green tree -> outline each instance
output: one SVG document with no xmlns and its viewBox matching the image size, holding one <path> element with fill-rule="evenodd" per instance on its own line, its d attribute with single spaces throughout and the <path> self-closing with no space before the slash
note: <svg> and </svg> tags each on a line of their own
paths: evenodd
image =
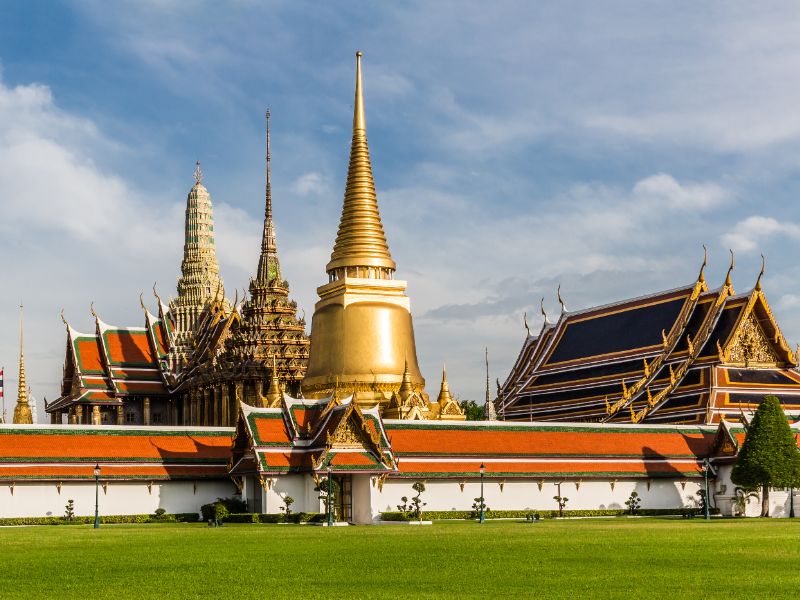
<svg viewBox="0 0 800 600">
<path fill-rule="evenodd" d="M 777 397 L 769 395 L 761 402 L 747 431 L 746 437 L 731 474 L 731 479 L 734 484 L 747 488 L 761 487 L 762 517 L 769 517 L 769 487 L 800 487 L 800 450 Z"/>
<path fill-rule="evenodd" d="M 638 492 L 632 490 L 631 494 L 624 504 L 627 506 L 630 514 L 633 515 L 639 510 L 641 501 Z"/>
<path fill-rule="evenodd" d="M 421 495 L 426 489 L 423 482 L 415 482 L 411 488 L 418 493 L 411 499 L 412 507 L 412 512 L 415 519 L 420 520 L 422 519 L 422 507 L 428 503 L 421 501 Z"/>
<path fill-rule="evenodd" d="M 466 416 L 466 420 L 471 421 L 480 421 L 485 419 L 484 414 L 484 409 L 483 405 L 479 404 L 474 400 L 464 400 L 459 402 L 459 404 Z"/>
</svg>

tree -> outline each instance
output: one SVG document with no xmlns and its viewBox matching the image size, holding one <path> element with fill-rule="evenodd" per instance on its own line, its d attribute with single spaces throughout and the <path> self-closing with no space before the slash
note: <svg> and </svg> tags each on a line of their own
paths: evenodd
<svg viewBox="0 0 800 600">
<path fill-rule="evenodd" d="M 485 420 L 483 405 L 479 405 L 475 400 L 464 400 L 459 402 L 459 405 L 466 416 L 466 421 L 480 421 Z"/>
<path fill-rule="evenodd" d="M 563 511 L 569 499 L 560 495 L 557 495 L 552 498 L 557 501 L 559 517 L 563 517 Z"/>
<path fill-rule="evenodd" d="M 424 483 L 420 482 L 416 482 L 412 485 L 412 489 L 418 493 L 411 499 L 412 507 L 412 512 L 416 520 L 421 520 L 422 516 L 422 507 L 428 503 L 422 502 L 421 498 L 421 494 L 425 491 L 425 487 Z"/>
<path fill-rule="evenodd" d="M 284 514 L 284 518 L 287 523 L 291 514 L 291 505 L 295 502 L 294 498 L 286 494 L 282 499 L 284 506 L 280 507 L 280 509 Z"/>
<path fill-rule="evenodd" d="M 734 484 L 747 488 L 761 488 L 762 509 L 761 517 L 769 517 L 769 487 L 800 487 L 800 453 L 784 412 L 777 397 L 769 395 L 761 402 L 747 431 L 745 440 L 731 474 L 731 479 Z"/>
<path fill-rule="evenodd" d="M 65 508 L 65 520 L 69 521 L 73 521 L 75 518 L 74 507 L 74 503 L 73 499 L 69 499 L 67 504 Z"/>
<path fill-rule="evenodd" d="M 320 492 L 318 498 L 322 501 L 325 507 L 325 514 L 327 515 L 329 511 L 329 501 L 332 507 L 335 507 L 336 499 L 338 492 L 338 484 L 335 478 L 331 478 L 330 487 L 330 500 L 328 497 L 328 477 L 319 479 L 314 491 Z"/>
<path fill-rule="evenodd" d="M 735 516 L 746 516 L 747 507 L 750 499 L 758 499 L 759 495 L 755 490 L 737 487 L 734 494 L 734 508 Z"/>
<path fill-rule="evenodd" d="M 638 492 L 632 490 L 631 494 L 624 504 L 628 507 L 629 513 L 632 515 L 636 514 L 636 513 L 640 507 L 640 500 Z"/>
</svg>

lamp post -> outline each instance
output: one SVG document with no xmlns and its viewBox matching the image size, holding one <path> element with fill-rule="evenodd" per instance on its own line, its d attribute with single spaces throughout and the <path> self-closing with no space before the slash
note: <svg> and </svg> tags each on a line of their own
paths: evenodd
<svg viewBox="0 0 800 600">
<path fill-rule="evenodd" d="M 790 487 L 790 510 L 789 517 L 791 518 L 795 518 L 794 499 L 794 487 Z"/>
<path fill-rule="evenodd" d="M 709 503 L 710 505 L 709 489 L 708 478 L 710 466 L 709 460 L 706 458 L 704 461 L 704 483 L 705 487 L 704 510 L 704 514 L 705 520 L 710 520 L 710 510 Z"/>
<path fill-rule="evenodd" d="M 480 524 L 484 523 L 484 508 L 485 504 L 484 495 L 484 486 L 485 466 L 482 462 L 479 468 L 480 472 L 481 483 L 480 496 L 479 519 Z"/>
<path fill-rule="evenodd" d="M 332 472 L 330 467 L 328 467 L 327 472 L 327 488 L 328 486 L 327 495 L 327 523 L 329 527 L 333 525 L 332 488 Z"/>
<path fill-rule="evenodd" d="M 98 462 L 93 470 L 96 483 L 96 494 L 95 511 L 94 528 L 96 529 L 100 527 L 99 510 L 99 480 L 101 469 Z"/>
</svg>

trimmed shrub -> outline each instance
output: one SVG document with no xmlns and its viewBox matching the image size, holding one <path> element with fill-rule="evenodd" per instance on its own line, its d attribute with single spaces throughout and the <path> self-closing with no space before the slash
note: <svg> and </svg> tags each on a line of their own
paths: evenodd
<svg viewBox="0 0 800 600">
<path fill-rule="evenodd" d="M 559 517 L 559 510 L 491 510 L 491 518 L 524 519 L 537 512 L 541 518 L 554 518 Z M 593 510 L 563 510 L 563 517 L 594 517 L 625 516 L 629 512 L 624 509 L 595 509 Z M 477 519 L 473 511 L 424 511 L 421 519 L 430 520 Z M 644 516 L 659 516 L 697 514 L 697 509 L 682 508 L 668 509 L 638 509 L 636 514 Z M 379 513 L 382 521 L 406 521 L 415 520 L 403 512 L 390 511 Z M 713 507 L 710 514 L 719 514 L 719 509 Z"/>
<path fill-rule="evenodd" d="M 164 513 L 159 519 L 154 515 L 108 515 L 100 517 L 100 523 L 105 524 L 133 524 L 167 522 L 197 522 L 198 518 L 197 513 L 184 513 L 174 514 Z M 95 521 L 93 516 L 76 516 L 70 520 L 63 517 L 34 517 L 0 518 L 0 526 L 27 525 L 70 525 L 91 524 Z"/>
</svg>

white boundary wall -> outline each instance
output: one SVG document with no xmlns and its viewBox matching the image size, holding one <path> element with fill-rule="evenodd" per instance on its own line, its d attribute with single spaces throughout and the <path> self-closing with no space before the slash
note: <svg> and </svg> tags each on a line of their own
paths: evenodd
<svg viewBox="0 0 800 600">
<path fill-rule="evenodd" d="M 697 506 L 697 493 L 703 486 L 702 480 L 679 481 L 651 479 L 649 489 L 647 480 L 598 480 L 584 481 L 566 480 L 560 484 L 561 496 L 568 498 L 565 510 L 610 509 L 626 509 L 625 502 L 634 490 L 639 494 L 641 508 L 664 509 Z M 554 498 L 559 492 L 559 486 L 554 481 L 542 481 L 540 490 L 540 480 L 522 479 L 506 480 L 502 483 L 495 479 L 485 479 L 484 484 L 484 496 L 486 504 L 490 510 L 557 510 L 558 506 Z M 476 497 L 480 497 L 481 481 L 473 479 L 464 482 L 463 492 L 457 480 L 423 480 L 427 488 L 421 498 L 426 504 L 424 508 L 431 511 L 471 510 Z M 403 495 L 410 498 L 416 494 L 411 487 L 416 480 L 389 479 L 384 484 L 382 492 L 373 487 L 371 508 L 373 519 L 379 519 L 379 512 L 396 511 Z"/>
<path fill-rule="evenodd" d="M 149 490 L 147 481 L 109 481 L 104 492 L 102 478 L 99 493 L 99 511 L 101 515 L 153 514 L 160 507 L 168 513 L 199 513 L 201 506 L 217 499 L 233 496 L 237 491 L 231 480 L 173 481 L 153 482 Z M 69 499 L 74 500 L 74 508 L 76 516 L 92 516 L 95 509 L 95 483 L 87 481 L 67 481 L 62 482 L 60 493 L 56 482 L 16 482 L 12 488 L 10 483 L 0 483 L 0 517 L 30 517 L 63 516 Z"/>
</svg>

